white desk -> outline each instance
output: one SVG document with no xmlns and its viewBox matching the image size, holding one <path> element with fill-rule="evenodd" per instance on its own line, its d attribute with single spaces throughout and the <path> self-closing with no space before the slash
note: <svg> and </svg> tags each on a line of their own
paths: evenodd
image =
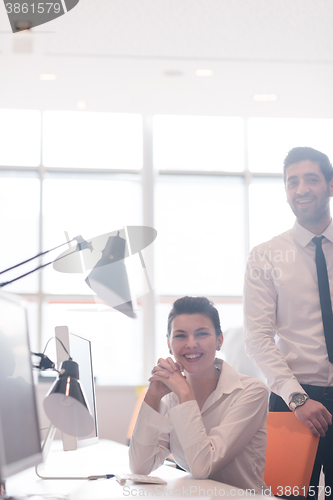
<svg viewBox="0 0 333 500">
<path fill-rule="evenodd" d="M 167 481 L 167 485 L 148 485 L 138 484 L 128 481 L 125 486 L 121 486 L 115 479 L 100 479 L 95 481 L 79 480 L 41 480 L 36 475 L 34 469 L 30 469 L 7 479 L 7 494 L 14 496 L 20 496 L 30 494 L 37 494 L 46 499 L 52 495 L 57 496 L 65 495 L 70 500 L 104 500 L 145 498 L 158 497 L 166 499 L 171 498 L 189 498 L 193 499 L 216 496 L 238 498 L 246 498 L 246 494 L 242 489 L 238 494 L 238 489 L 212 480 L 194 480 L 190 474 L 178 470 L 169 466 L 165 465 L 152 473 Z M 130 472 L 128 462 L 128 447 L 111 441 L 103 440 L 96 445 L 69 452 L 62 451 L 59 441 L 55 443 L 49 455 L 45 466 L 39 467 L 40 474 L 48 476 L 84 476 L 108 474 L 113 474 L 119 472 Z M 265 497 L 255 497 L 260 499 Z"/>
</svg>

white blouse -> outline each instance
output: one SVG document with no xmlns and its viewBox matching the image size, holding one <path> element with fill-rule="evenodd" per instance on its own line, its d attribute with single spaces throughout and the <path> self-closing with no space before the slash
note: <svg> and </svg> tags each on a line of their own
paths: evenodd
<svg viewBox="0 0 333 500">
<path fill-rule="evenodd" d="M 257 494 L 261 494 L 266 487 L 264 479 L 266 448 L 266 421 L 268 410 L 268 391 L 265 385 L 257 379 L 239 374 L 229 365 L 219 359 L 215 359 L 216 366 L 221 372 L 217 387 L 208 398 L 201 410 L 195 400 L 179 404 L 178 397 L 173 393 L 168 394 L 161 402 L 159 413 L 144 402 L 139 413 L 130 446 L 130 468 L 135 473 L 148 474 L 159 467 L 170 453 L 178 464 L 198 479 L 208 478 L 244 489 L 254 489 Z"/>
</svg>

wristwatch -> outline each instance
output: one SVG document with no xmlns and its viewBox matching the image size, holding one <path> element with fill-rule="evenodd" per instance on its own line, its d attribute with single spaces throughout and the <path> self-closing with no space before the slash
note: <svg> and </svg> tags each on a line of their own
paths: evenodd
<svg viewBox="0 0 333 500">
<path fill-rule="evenodd" d="M 293 411 L 295 411 L 297 407 L 302 406 L 303 406 L 309 397 L 307 394 L 301 393 L 295 393 L 292 397 L 289 404 L 289 408 Z"/>
</svg>

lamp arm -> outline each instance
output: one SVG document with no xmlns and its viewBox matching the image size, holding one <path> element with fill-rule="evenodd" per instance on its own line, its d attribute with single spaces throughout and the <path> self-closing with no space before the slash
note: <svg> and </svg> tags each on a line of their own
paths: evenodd
<svg viewBox="0 0 333 500">
<path fill-rule="evenodd" d="M 40 253 L 33 257 L 24 261 L 1 272 L 0 271 L 0 275 L 5 273 L 31 261 L 62 246 L 70 243 L 75 240 L 78 242 L 74 251 L 61 256 L 45 264 L 41 265 L 30 271 L 11 280 L 6 282 L 0 283 L 0 288 L 8 285 L 30 274 L 34 273 L 34 272 L 62 259 L 76 252 L 84 250 L 88 248 L 92 251 L 93 249 L 91 242 L 87 242 L 87 241 L 83 239 L 81 235 L 74 237 L 73 239 L 44 252 Z"/>
<path fill-rule="evenodd" d="M 34 352 L 31 351 L 31 355 L 36 356 L 41 358 L 39 365 L 33 365 L 33 368 L 36 368 L 43 371 L 49 369 L 51 369 L 57 371 L 55 367 L 55 363 L 48 358 L 47 356 L 42 353 L 38 353 Z"/>
<path fill-rule="evenodd" d="M 47 250 L 36 255 L 9 268 L 0 272 L 0 275 L 5 273 L 29 262 L 52 251 L 59 248 L 64 245 L 70 243 L 74 241 L 77 237 L 69 241 L 55 247 L 49 250 Z M 39 269 L 38 267 L 36 270 Z"/>
<path fill-rule="evenodd" d="M 36 271 L 56 262 L 78 251 L 80 251 L 81 250 L 77 248 L 76 247 L 74 251 L 60 257 L 45 264 L 41 265 L 34 269 L 9 281 L 1 283 L 0 284 L 0 288 L 1 288 L 10 284 L 18 280 L 35 272 Z M 19 266 L 24 263 L 22 263 L 15 266 L 13 266 L 13 267 L 2 272 L 1 274 L 12 269 Z M 29 262 L 29 260 L 32 260 L 39 256 L 37 256 L 24 262 Z M 45 252 L 44 253 L 47 253 L 52 250 L 50 250 Z M 38 255 L 43 255 L 43 252 L 42 254 Z"/>
</svg>

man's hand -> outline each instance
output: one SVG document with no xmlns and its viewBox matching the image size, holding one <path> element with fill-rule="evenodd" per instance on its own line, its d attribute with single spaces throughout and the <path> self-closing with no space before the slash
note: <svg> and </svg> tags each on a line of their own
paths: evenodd
<svg viewBox="0 0 333 500">
<path fill-rule="evenodd" d="M 312 399 L 308 399 L 304 405 L 297 407 L 294 413 L 298 419 L 306 425 L 310 429 L 314 436 L 319 437 L 324 437 L 328 429 L 328 425 L 332 425 L 332 414 L 327 410 L 325 406 L 318 402 Z"/>
</svg>

